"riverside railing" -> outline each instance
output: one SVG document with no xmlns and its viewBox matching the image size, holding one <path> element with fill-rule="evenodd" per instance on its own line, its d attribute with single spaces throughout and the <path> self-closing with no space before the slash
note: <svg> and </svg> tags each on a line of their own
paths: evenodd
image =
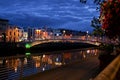
<svg viewBox="0 0 120 80">
<path fill-rule="evenodd" d="M 105 69 L 95 78 L 92 80 L 116 80 L 116 75 L 119 75 L 117 74 L 120 69 L 120 55 L 118 55 Z"/>
</svg>

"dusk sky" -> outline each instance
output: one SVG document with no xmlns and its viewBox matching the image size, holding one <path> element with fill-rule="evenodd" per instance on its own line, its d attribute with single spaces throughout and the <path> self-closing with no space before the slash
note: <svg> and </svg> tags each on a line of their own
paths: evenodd
<svg viewBox="0 0 120 80">
<path fill-rule="evenodd" d="M 0 18 L 5 19 L 6 19 L 10 20 L 10 24 L 13 24 L 23 26 L 41 27 L 43 27 L 45 25 L 52 28 L 63 28 L 76 30 L 87 31 L 87 30 L 91 31 L 93 29 L 90 26 L 92 18 L 95 16 L 99 16 L 99 12 L 97 11 L 96 10 L 96 6 L 93 2 L 92 0 L 88 0 L 86 4 L 81 4 L 79 0 L 0 0 Z"/>
</svg>

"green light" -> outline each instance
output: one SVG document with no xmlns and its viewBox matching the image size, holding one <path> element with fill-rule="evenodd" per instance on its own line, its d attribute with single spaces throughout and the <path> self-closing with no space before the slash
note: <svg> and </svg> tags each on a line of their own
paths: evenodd
<svg viewBox="0 0 120 80">
<path fill-rule="evenodd" d="M 25 46 L 26 48 L 30 48 L 32 46 L 30 44 L 26 44 Z"/>
<path fill-rule="evenodd" d="M 25 55 L 31 55 L 31 53 L 25 53 Z"/>
</svg>

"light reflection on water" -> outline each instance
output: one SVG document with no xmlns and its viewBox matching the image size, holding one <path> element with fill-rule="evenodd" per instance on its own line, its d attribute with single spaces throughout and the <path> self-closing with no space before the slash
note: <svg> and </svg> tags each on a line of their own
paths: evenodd
<svg viewBox="0 0 120 80">
<path fill-rule="evenodd" d="M 45 54 L 47 53 L 45 53 L 40 55 L 36 54 L 38 55 L 32 55 L 20 57 L 12 57 L 0 58 L 0 80 L 5 77 L 5 79 L 3 80 L 8 79 L 19 79 L 21 77 L 26 76 L 47 70 L 57 67 L 59 67 L 59 66 L 68 64 L 72 62 L 80 61 L 90 56 L 98 56 L 98 55 L 100 51 L 97 49 L 88 49 L 86 50 L 67 51 L 63 51 L 58 53 L 60 54 L 56 53 L 52 54 L 52 52 L 50 53 Z M 5 76 L 4 77 L 2 73 L 4 73 Z"/>
</svg>

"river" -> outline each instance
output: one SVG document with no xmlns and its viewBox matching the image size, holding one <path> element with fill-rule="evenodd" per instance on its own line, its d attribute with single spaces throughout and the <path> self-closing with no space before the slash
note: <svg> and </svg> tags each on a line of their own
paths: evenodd
<svg viewBox="0 0 120 80">
<path fill-rule="evenodd" d="M 8 56 L 4 57 L 0 57 L 0 80 L 17 80 L 21 78 L 22 77 L 28 76 L 36 73 L 41 72 L 52 69 L 68 64 L 78 61 L 81 61 L 88 57 L 93 56 L 99 57 L 98 56 L 101 51 L 97 49 L 93 48 L 87 48 L 89 49 L 84 49 L 80 50 L 82 49 L 73 50 L 61 51 L 55 52 L 39 53 L 27 53 L 24 55 L 11 56 L 7 57 Z"/>
</svg>

